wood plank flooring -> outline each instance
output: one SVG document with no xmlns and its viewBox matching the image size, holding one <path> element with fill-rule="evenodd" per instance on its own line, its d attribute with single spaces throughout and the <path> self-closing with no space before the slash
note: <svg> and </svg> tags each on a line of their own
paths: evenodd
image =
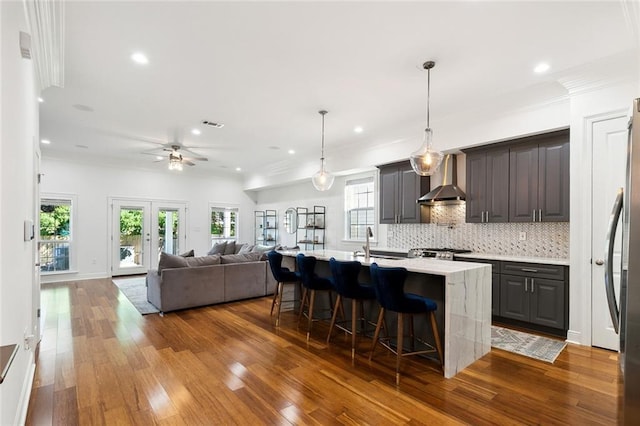
<svg viewBox="0 0 640 426">
<path fill-rule="evenodd" d="M 44 328 L 27 420 L 28 425 L 97 425 L 326 424 L 400 424 L 423 425 L 454 424 L 542 424 L 609 425 L 619 423 L 618 396 L 621 390 L 616 353 L 593 348 L 570 345 L 552 365 L 495 349 L 452 379 L 445 379 L 429 360 L 403 360 L 401 385 L 395 387 L 395 357 L 379 348 L 371 364 L 367 359 L 370 340 L 361 338 L 353 366 L 350 357 L 350 339 L 335 334 L 329 347 L 325 344 L 327 325 L 315 324 L 309 344 L 303 326 L 298 330 L 293 313 L 283 313 L 280 328 L 275 328 L 269 316 L 270 297 L 158 315 L 141 316 L 109 279 L 71 282 L 42 288 Z"/>
</svg>

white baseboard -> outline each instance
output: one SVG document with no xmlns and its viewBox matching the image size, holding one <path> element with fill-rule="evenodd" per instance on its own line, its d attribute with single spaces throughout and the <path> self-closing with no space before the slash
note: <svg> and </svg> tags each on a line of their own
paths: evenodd
<svg viewBox="0 0 640 426">
<path fill-rule="evenodd" d="M 18 409 L 16 413 L 16 425 L 25 425 L 26 419 L 31 394 L 35 371 L 36 366 L 34 360 L 34 355 L 32 351 L 29 351 L 29 368 L 26 375 L 23 383 L 22 390 L 19 401 Z"/>
<path fill-rule="evenodd" d="M 566 342 L 581 345 L 587 345 L 586 343 L 582 342 L 582 337 L 583 339 L 582 333 L 570 330 L 567 333 L 567 337 Z"/>
<path fill-rule="evenodd" d="M 44 285 L 51 283 L 57 283 L 61 282 L 70 281 L 98 279 L 108 278 L 111 276 L 103 271 L 98 273 L 76 274 L 59 274 L 47 276 L 41 276 L 41 284 Z"/>
</svg>

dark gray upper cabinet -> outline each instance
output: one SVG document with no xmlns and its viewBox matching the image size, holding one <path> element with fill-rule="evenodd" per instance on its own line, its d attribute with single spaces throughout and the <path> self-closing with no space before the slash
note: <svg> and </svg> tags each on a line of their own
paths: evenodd
<svg viewBox="0 0 640 426">
<path fill-rule="evenodd" d="M 507 222 L 509 215 L 509 147 L 504 147 L 493 148 L 468 151 L 466 162 L 466 222 L 473 223 Z"/>
<path fill-rule="evenodd" d="M 569 221 L 569 131 L 561 131 L 534 137 L 527 138 L 528 142 L 510 146 L 510 167 L 509 222 L 556 222 Z"/>
<path fill-rule="evenodd" d="M 380 170 L 380 212 L 379 223 L 384 224 L 409 223 L 419 223 L 428 221 L 425 215 L 421 215 L 421 208 L 416 201 L 420 196 L 429 191 L 430 185 L 430 179 L 416 174 L 411 167 L 409 161 L 378 166 Z"/>
</svg>

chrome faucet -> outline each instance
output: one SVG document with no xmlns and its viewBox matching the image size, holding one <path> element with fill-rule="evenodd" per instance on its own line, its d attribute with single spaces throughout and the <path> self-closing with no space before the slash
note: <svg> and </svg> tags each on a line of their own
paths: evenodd
<svg viewBox="0 0 640 426">
<path fill-rule="evenodd" d="M 366 242 L 364 246 L 363 247 L 364 251 L 365 259 L 369 259 L 370 257 L 370 238 L 374 236 L 373 235 L 371 227 L 367 227 L 366 234 Z"/>
</svg>

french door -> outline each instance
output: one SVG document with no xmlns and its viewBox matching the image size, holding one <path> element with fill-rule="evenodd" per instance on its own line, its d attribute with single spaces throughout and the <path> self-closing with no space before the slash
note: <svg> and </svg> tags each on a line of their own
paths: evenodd
<svg viewBox="0 0 640 426">
<path fill-rule="evenodd" d="M 142 274 L 156 267 L 162 251 L 172 254 L 178 254 L 186 248 L 186 203 L 127 199 L 113 199 L 111 203 L 112 211 L 112 276 Z"/>
</svg>

